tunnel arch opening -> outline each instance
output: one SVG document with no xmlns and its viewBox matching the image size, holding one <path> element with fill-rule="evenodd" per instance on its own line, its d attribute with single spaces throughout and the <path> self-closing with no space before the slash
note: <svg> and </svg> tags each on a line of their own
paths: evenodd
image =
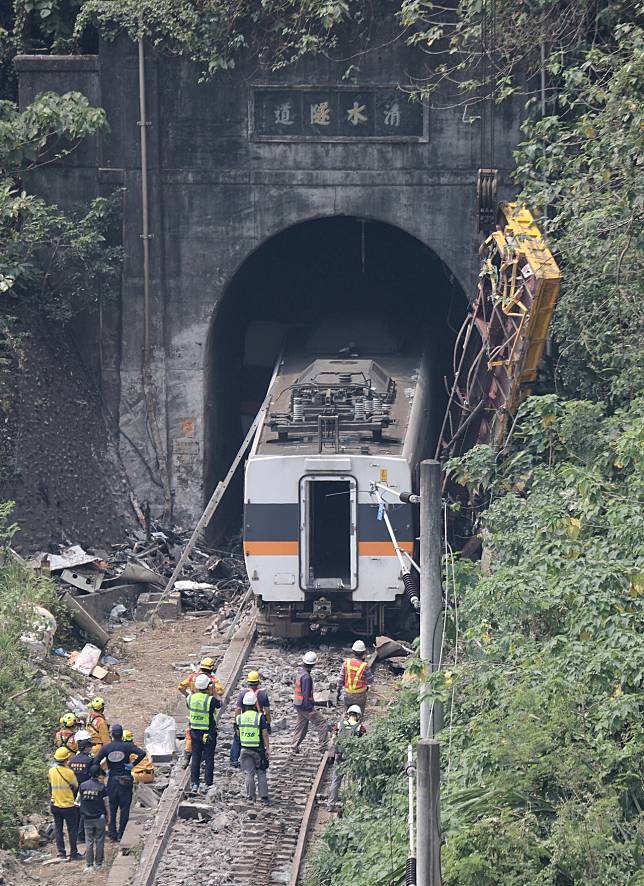
<svg viewBox="0 0 644 886">
<path fill-rule="evenodd" d="M 301 329 L 303 335 L 324 323 L 334 323 L 354 329 L 380 323 L 385 329 L 394 326 L 405 339 L 426 342 L 433 363 L 437 420 L 433 424 L 438 427 L 451 381 L 453 343 L 467 311 L 467 300 L 455 277 L 432 249 L 404 230 L 389 223 L 352 216 L 333 216 L 301 222 L 267 239 L 242 262 L 229 283 L 215 311 L 208 338 L 205 416 L 204 493 L 206 502 L 218 481 L 224 476 L 265 395 L 276 360 L 286 336 Z M 243 501 L 243 473 L 239 471 L 209 529 L 211 540 L 240 530 Z"/>
</svg>

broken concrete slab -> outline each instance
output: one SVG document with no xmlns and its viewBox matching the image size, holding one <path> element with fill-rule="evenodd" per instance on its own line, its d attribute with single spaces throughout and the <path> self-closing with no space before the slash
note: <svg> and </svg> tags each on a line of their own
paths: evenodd
<svg viewBox="0 0 644 886">
<path fill-rule="evenodd" d="M 137 801 L 142 807 L 155 810 L 159 802 L 159 798 L 153 789 L 147 785 L 142 783 L 138 785 L 137 796 Z"/>
<path fill-rule="evenodd" d="M 79 627 L 96 641 L 101 648 L 106 645 L 109 639 L 109 635 L 101 626 L 86 610 L 79 600 L 66 591 L 65 591 L 62 598 L 64 602 L 70 610 L 72 619 Z"/>
<path fill-rule="evenodd" d="M 136 616 L 137 621 L 148 620 L 153 614 L 162 620 L 173 621 L 177 621 L 181 613 L 181 597 L 179 592 L 172 592 L 164 596 L 159 592 L 145 592 L 140 595 L 137 603 Z"/>
<path fill-rule="evenodd" d="M 375 642 L 375 649 L 378 661 L 391 657 L 398 657 L 413 654 L 413 650 L 409 647 L 401 643 L 386 636 L 378 636 Z"/>
<path fill-rule="evenodd" d="M 209 821 L 214 817 L 215 811 L 214 807 L 204 802 L 196 800 L 189 799 L 180 803 L 178 809 L 178 817 L 184 819 L 202 821 L 204 822 Z"/>
</svg>

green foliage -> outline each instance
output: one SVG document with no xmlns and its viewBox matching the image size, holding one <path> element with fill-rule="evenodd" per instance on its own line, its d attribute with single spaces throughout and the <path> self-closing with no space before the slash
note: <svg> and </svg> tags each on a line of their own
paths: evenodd
<svg viewBox="0 0 644 886">
<path fill-rule="evenodd" d="M 249 0 L 231 3 L 224 0 L 210 0 L 197 4 L 189 0 L 86 0 L 76 22 L 75 33 L 80 38 L 88 24 L 94 24 L 107 39 L 125 31 L 135 40 L 143 33 L 164 51 L 190 58 L 196 62 L 204 77 L 209 78 L 218 71 L 234 68 L 239 53 L 248 49 L 261 67 L 276 70 L 294 62 L 306 54 L 317 54 L 330 49 L 336 44 L 336 32 L 339 26 L 352 24 L 358 28 L 364 23 L 366 7 L 362 0 L 305 0 L 295 3 L 290 0 L 264 0 L 260 3 Z"/>
<path fill-rule="evenodd" d="M 644 400 L 607 416 L 599 404 L 546 397 L 528 399 L 504 455 L 491 459 L 481 448 L 450 464 L 452 475 L 466 482 L 475 502 L 484 494 L 489 505 L 478 525 L 493 556 L 487 572 L 459 560 L 446 576 L 449 602 L 458 599 L 459 649 L 449 640 L 443 670 L 431 678 L 430 697 L 445 704 L 445 727 L 442 737 L 443 882 L 448 886 L 557 886 L 635 884 L 642 862 L 644 730 L 642 724 L 644 588 Z M 401 861 L 405 855 L 405 783 L 401 769 L 407 742 L 416 729 L 417 699 L 406 690 L 395 706 L 354 749 L 345 766 L 355 785 L 344 817 L 328 828 L 314 862 L 310 886 L 403 883 Z M 366 873 L 356 874 L 366 852 Z"/>
<path fill-rule="evenodd" d="M 0 847 L 9 848 L 17 845 L 17 826 L 34 810 L 45 807 L 48 799 L 47 770 L 50 763 L 53 736 L 65 699 L 55 684 L 40 688 L 37 664 L 29 659 L 27 646 L 19 640 L 21 635 L 30 630 L 34 605 L 44 606 L 60 620 L 62 616 L 53 584 L 47 579 L 38 578 L 17 564 L 7 561 L 0 569 L 0 733 L 2 737 L 0 744 Z M 1 535 L 5 540 L 12 527 L 6 527 L 9 506 L 5 503 L 0 510 L 4 528 Z"/>
<path fill-rule="evenodd" d="M 91 106 L 81 93 L 42 93 L 22 112 L 10 101 L 0 102 L 0 292 L 33 301 L 37 310 L 55 319 L 66 319 L 77 310 L 85 308 L 101 294 L 108 294 L 117 277 L 121 252 L 108 244 L 108 231 L 116 205 L 116 199 L 96 198 L 88 209 L 69 214 L 22 189 L 21 179 L 40 167 L 60 159 L 75 150 L 83 139 L 105 126 L 105 113 Z"/>
<path fill-rule="evenodd" d="M 541 223 L 558 253 L 564 269 L 562 295 L 555 317 L 554 334 L 560 350 L 558 379 L 569 393 L 623 404 L 642 390 L 641 320 L 644 220 L 644 186 L 641 169 L 644 92 L 644 31 L 632 23 L 616 27 L 614 45 L 589 47 L 573 64 L 556 54 L 548 62 L 549 76 L 557 78 L 558 88 L 547 117 L 529 119 L 524 126 L 526 139 L 518 148 L 516 179 L 523 187 L 523 198 L 531 205 L 551 208 Z"/>
</svg>

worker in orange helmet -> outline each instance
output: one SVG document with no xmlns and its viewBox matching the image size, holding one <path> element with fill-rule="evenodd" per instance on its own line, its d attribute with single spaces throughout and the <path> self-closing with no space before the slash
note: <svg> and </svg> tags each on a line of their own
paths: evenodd
<svg viewBox="0 0 644 886">
<path fill-rule="evenodd" d="M 87 730 L 90 734 L 92 742 L 92 755 L 95 757 L 103 746 L 110 742 L 110 736 L 109 725 L 104 715 L 105 705 L 105 700 L 101 697 L 94 697 L 89 704 L 90 713 L 87 723 Z"/>
<path fill-rule="evenodd" d="M 75 713 L 67 712 L 60 717 L 59 722 L 61 728 L 55 733 L 54 742 L 56 747 L 65 747 L 73 753 L 76 753 L 77 747 L 75 739 L 75 733 L 77 726 L 77 718 Z"/>
<path fill-rule="evenodd" d="M 344 659 L 337 681 L 337 696 L 338 702 L 342 696 L 346 708 L 355 705 L 359 706 L 363 714 L 365 709 L 369 687 L 374 679 L 372 672 L 365 659 L 367 650 L 365 643 L 361 640 L 356 640 L 351 647 L 353 655 Z"/>
<path fill-rule="evenodd" d="M 199 675 L 204 674 L 210 679 L 210 686 L 208 690 L 208 694 L 212 695 L 218 700 L 222 699 L 224 692 L 224 687 L 214 673 L 215 665 L 215 661 L 210 657 L 205 657 L 200 663 L 199 670 L 193 672 L 178 684 L 178 691 L 187 698 L 191 694 L 195 692 L 195 683 L 196 679 Z M 191 758 L 192 744 L 189 723 L 186 728 L 185 741 L 185 748 L 183 760 L 184 769 L 189 763 Z"/>
</svg>

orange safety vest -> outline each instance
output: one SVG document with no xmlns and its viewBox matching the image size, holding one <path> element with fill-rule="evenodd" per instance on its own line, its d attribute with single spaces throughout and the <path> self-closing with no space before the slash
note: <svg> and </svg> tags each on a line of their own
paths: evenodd
<svg viewBox="0 0 644 886">
<path fill-rule="evenodd" d="M 88 731 L 90 731 L 93 746 L 97 745 L 103 745 L 104 741 L 103 737 L 101 737 L 101 727 L 103 724 L 108 734 L 108 742 L 109 740 L 109 727 L 105 718 L 102 714 L 96 713 L 88 719 L 87 726 Z"/>
<path fill-rule="evenodd" d="M 367 662 L 352 658 L 346 658 L 344 664 L 345 675 L 344 682 L 344 688 L 347 693 L 352 694 L 358 694 L 364 692 L 368 686 L 365 673 Z"/>
<path fill-rule="evenodd" d="M 74 732 L 69 729 L 65 728 L 58 730 L 55 734 L 55 743 L 56 747 L 66 747 L 71 750 L 76 751 L 76 743 L 74 737 Z"/>
<path fill-rule="evenodd" d="M 304 696 L 302 691 L 301 682 L 301 678 L 302 674 L 299 670 L 295 681 L 294 689 L 293 704 L 299 706 L 304 702 Z"/>
</svg>

